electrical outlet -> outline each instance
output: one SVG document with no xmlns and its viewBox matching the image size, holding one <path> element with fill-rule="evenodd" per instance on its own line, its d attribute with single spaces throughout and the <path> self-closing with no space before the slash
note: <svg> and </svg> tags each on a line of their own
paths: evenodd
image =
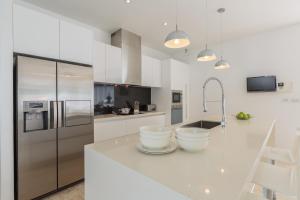
<svg viewBox="0 0 300 200">
<path fill-rule="evenodd" d="M 282 102 L 289 102 L 289 99 L 288 98 L 284 98 L 283 97 Z"/>
<path fill-rule="evenodd" d="M 284 85 L 281 87 L 278 86 L 277 89 L 278 92 L 281 92 L 286 93 L 284 92 L 288 93 L 293 91 L 293 82 L 284 82 Z"/>
</svg>

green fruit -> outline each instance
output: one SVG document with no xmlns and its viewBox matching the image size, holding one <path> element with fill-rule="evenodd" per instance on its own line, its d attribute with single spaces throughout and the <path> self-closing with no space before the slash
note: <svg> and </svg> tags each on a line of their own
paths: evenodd
<svg viewBox="0 0 300 200">
<path fill-rule="evenodd" d="M 251 115 L 249 114 L 247 114 L 249 120 L 251 117 Z"/>
<path fill-rule="evenodd" d="M 243 119 L 246 120 L 248 120 L 249 119 L 248 114 L 245 114 Z"/>
<path fill-rule="evenodd" d="M 245 117 L 244 113 L 240 112 L 238 115 L 239 120 L 240 119 L 244 119 L 244 115 Z"/>
</svg>

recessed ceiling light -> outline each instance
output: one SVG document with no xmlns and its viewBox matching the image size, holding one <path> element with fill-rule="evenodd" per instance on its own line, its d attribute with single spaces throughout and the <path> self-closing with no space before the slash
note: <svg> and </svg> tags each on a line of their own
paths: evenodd
<svg viewBox="0 0 300 200">
<path fill-rule="evenodd" d="M 210 189 L 206 188 L 205 187 L 204 193 L 205 191 L 205 194 L 209 195 L 210 193 Z"/>
<path fill-rule="evenodd" d="M 131 3 L 131 0 L 123 0 L 126 1 L 124 2 L 128 4 Z"/>
<path fill-rule="evenodd" d="M 163 25 L 166 26 L 169 24 L 166 22 L 164 22 Z"/>
</svg>

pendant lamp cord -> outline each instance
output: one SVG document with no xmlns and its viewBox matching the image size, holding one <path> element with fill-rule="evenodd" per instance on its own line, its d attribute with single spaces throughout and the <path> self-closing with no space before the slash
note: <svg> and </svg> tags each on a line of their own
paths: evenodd
<svg viewBox="0 0 300 200">
<path fill-rule="evenodd" d="M 178 31 L 178 0 L 176 0 L 176 31 Z"/>
<path fill-rule="evenodd" d="M 206 31 L 205 36 L 206 44 L 205 45 L 205 49 L 209 48 L 208 47 L 208 4 L 207 0 L 205 0 L 205 26 L 206 30 L 204 31 Z"/>
<path fill-rule="evenodd" d="M 221 59 L 223 59 L 223 12 L 221 12 L 220 15 L 220 49 Z"/>
</svg>

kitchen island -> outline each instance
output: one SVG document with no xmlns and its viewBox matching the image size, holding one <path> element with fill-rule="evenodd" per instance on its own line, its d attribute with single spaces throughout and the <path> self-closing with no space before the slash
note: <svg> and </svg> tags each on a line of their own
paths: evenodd
<svg viewBox="0 0 300 200">
<path fill-rule="evenodd" d="M 238 121 L 233 117 L 229 117 L 226 128 L 220 126 L 210 129 L 211 135 L 209 146 L 203 151 L 196 153 L 191 153 L 178 149 L 172 154 L 156 156 L 146 155 L 137 151 L 136 146 L 139 141 L 138 134 L 134 134 L 89 145 L 85 147 L 85 199 L 89 200 L 200 200 L 205 199 L 210 200 L 238 200 L 246 189 L 248 184 L 251 180 L 262 154 L 263 148 L 267 143 L 271 141 L 275 131 L 275 121 L 273 120 L 254 118 L 248 121 Z"/>
</svg>

